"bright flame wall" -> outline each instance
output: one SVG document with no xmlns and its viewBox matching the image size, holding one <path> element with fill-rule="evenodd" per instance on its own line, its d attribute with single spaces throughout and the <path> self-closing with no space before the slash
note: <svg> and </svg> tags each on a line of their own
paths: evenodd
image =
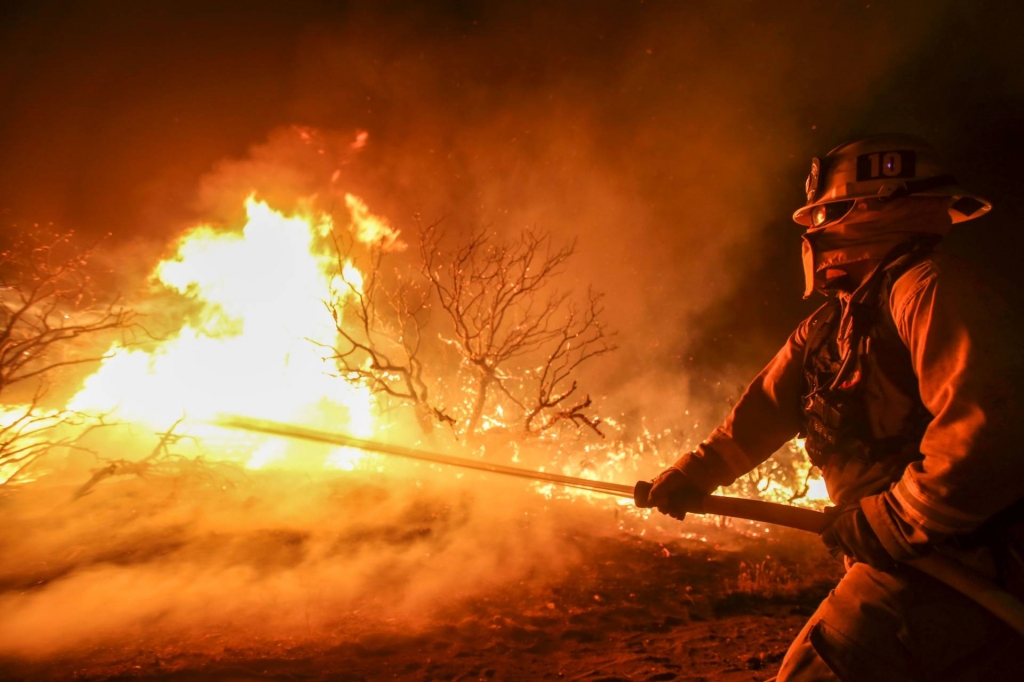
<svg viewBox="0 0 1024 682">
<path fill-rule="evenodd" d="M 251 197 L 246 204 L 247 219 L 242 231 L 223 231 L 204 226 L 193 229 L 181 237 L 174 257 L 157 265 L 153 276 L 154 286 L 172 289 L 198 305 L 197 319 L 184 325 L 172 338 L 157 342 L 151 350 L 120 348 L 86 382 L 69 406 L 74 410 L 107 413 L 111 418 L 161 430 L 186 416 L 188 433 L 200 436 L 212 433 L 201 424 L 221 413 L 245 414 L 341 429 L 364 438 L 374 433 L 374 398 L 369 392 L 331 375 L 330 349 L 336 345 L 337 331 L 324 303 L 331 298 L 334 278 L 331 255 L 317 252 L 333 226 L 327 217 L 285 216 Z M 286 447 L 279 439 L 265 442 L 248 460 L 255 468 L 285 455 Z M 338 466 L 351 466 L 353 454 L 337 451 L 328 458 Z M 229 448 L 221 433 L 220 448 Z"/>
</svg>

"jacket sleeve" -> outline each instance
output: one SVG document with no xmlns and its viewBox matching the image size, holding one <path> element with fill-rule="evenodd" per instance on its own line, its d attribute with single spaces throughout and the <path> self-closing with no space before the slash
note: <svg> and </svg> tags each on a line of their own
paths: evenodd
<svg viewBox="0 0 1024 682">
<path fill-rule="evenodd" d="M 918 555 L 923 546 L 973 531 L 993 515 L 1024 495 L 1024 457 L 1018 437 L 1019 424 L 1020 349 L 1014 347 L 1008 312 L 982 286 L 950 263 L 928 260 L 909 271 L 893 286 L 890 303 L 899 334 L 909 348 L 923 403 L 933 416 L 921 443 L 922 460 L 910 465 L 888 491 L 862 500 L 861 506 L 886 549 L 898 559 Z"/>
<path fill-rule="evenodd" d="M 804 348 L 812 322 L 818 316 L 817 312 L 799 326 L 771 361 L 750 384 L 725 421 L 694 452 L 683 456 L 675 465 L 698 480 L 709 491 L 729 484 L 767 459 L 785 443 L 796 435 L 801 427 L 800 401 L 803 378 Z"/>
</svg>

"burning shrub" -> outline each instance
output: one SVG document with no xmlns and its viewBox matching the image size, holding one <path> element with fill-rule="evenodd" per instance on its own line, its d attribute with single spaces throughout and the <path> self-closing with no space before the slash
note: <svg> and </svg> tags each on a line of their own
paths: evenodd
<svg viewBox="0 0 1024 682">
<path fill-rule="evenodd" d="M 446 423 L 463 435 L 516 424 L 522 433 L 538 435 L 568 422 L 600 434 L 600 419 L 591 413 L 591 397 L 580 393 L 575 374 L 583 362 L 616 349 L 602 320 L 601 296 L 590 290 L 583 306 L 557 287 L 558 278 L 575 245 L 555 246 L 549 233 L 528 230 L 508 242 L 498 242 L 479 231 L 447 251 L 437 223 L 420 228 L 420 278 L 398 273 L 386 278 L 381 265 L 387 253 L 405 248 L 384 220 L 369 215 L 361 201 L 349 199 L 353 230 L 335 237 L 339 288 L 328 303 L 341 340 L 333 356 L 344 379 L 414 408 L 423 430 L 429 431 L 433 421 Z M 425 347 L 432 302 L 450 326 L 437 336 L 443 347 Z M 443 371 L 444 346 L 454 350 L 459 366 Z M 358 269 L 355 265 L 359 243 L 366 247 Z M 425 364 L 434 364 L 433 379 L 428 379 Z"/>
<path fill-rule="evenodd" d="M 327 304 L 338 334 L 338 345 L 330 349 L 343 378 L 355 385 L 368 388 L 374 393 L 413 407 L 421 428 L 426 432 L 431 431 L 434 419 L 454 426 L 455 420 L 442 410 L 432 406 L 429 386 L 424 377 L 423 346 L 425 328 L 429 319 L 429 303 L 426 290 L 415 281 L 396 272 L 391 282 L 385 284 L 381 264 L 386 253 L 404 249 L 404 245 L 382 219 L 370 215 L 362 202 L 349 194 L 348 201 L 352 214 L 352 232 L 332 232 L 336 261 L 338 286 L 333 289 Z M 366 252 L 361 269 L 354 266 L 356 243 L 365 244 Z"/>
<path fill-rule="evenodd" d="M 452 326 L 448 341 L 457 351 L 473 376 L 469 405 L 462 419 L 466 433 L 478 432 L 491 393 L 503 396 L 521 412 L 523 431 L 536 434 L 566 422 L 588 427 L 600 435 L 600 419 L 585 412 L 592 405 L 589 395 L 576 396 L 578 385 L 572 374 L 585 361 L 616 349 L 600 317 L 602 310 L 599 295 L 590 290 L 586 307 L 580 308 L 567 294 L 557 290 L 554 283 L 566 261 L 574 254 L 574 245 L 556 247 L 548 233 L 526 230 L 511 242 L 497 243 L 479 231 L 448 253 L 441 251 L 441 235 L 434 225 L 421 231 L 422 270 Z"/>
<path fill-rule="evenodd" d="M 775 502 L 819 508 L 830 499 L 819 470 L 811 465 L 802 440 L 794 439 L 781 448 L 767 461 L 736 481 L 728 490 L 729 494 L 753 498 L 761 498 Z"/>
<path fill-rule="evenodd" d="M 134 330 L 134 313 L 122 306 L 118 298 L 105 299 L 99 295 L 90 270 L 90 260 L 95 246 L 83 247 L 74 241 L 73 233 L 48 233 L 23 230 L 10 235 L 0 255 L 0 399 L 3 403 L 0 419 L 0 483 L 10 482 L 24 472 L 44 454 L 55 447 L 73 447 L 85 432 L 103 423 L 102 418 L 47 405 L 47 396 L 55 378 L 78 366 L 99 362 L 107 355 L 94 349 L 112 333 L 126 333 Z"/>
</svg>

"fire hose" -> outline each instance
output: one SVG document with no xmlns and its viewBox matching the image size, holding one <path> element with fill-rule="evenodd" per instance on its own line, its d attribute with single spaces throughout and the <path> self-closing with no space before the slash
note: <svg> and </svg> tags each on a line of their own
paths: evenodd
<svg viewBox="0 0 1024 682">
<path fill-rule="evenodd" d="M 222 416 L 215 420 L 215 424 L 222 427 L 354 448 L 365 451 L 527 479 L 633 499 L 638 508 L 651 507 L 648 498 L 652 484 L 643 480 L 631 486 L 497 464 L 352 437 L 348 435 L 270 421 L 237 416 Z M 945 584 L 972 600 L 1024 636 L 1024 603 L 983 576 L 953 559 L 934 553 L 901 562 Z M 708 495 L 687 504 L 687 513 L 720 515 L 776 525 L 821 534 L 832 521 L 832 517 L 822 512 L 762 501 L 715 495 Z"/>
</svg>

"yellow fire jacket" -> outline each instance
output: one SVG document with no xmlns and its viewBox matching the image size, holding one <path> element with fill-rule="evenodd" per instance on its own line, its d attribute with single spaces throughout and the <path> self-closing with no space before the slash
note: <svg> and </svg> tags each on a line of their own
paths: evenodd
<svg viewBox="0 0 1024 682">
<path fill-rule="evenodd" d="M 858 501 L 884 546 L 897 558 L 916 555 L 923 546 L 970 533 L 996 513 L 1024 497 L 1024 451 L 1021 403 L 1024 348 L 1004 304 L 960 264 L 936 253 L 907 270 L 891 287 L 889 304 L 900 338 L 909 350 L 922 401 L 932 417 L 920 445 L 922 459 L 898 470 L 860 462 L 830 462 L 822 467 L 831 498 L 840 506 Z M 801 430 L 804 350 L 811 318 L 806 319 L 762 372 L 754 379 L 723 424 L 690 457 L 701 459 L 713 485 L 726 485 L 758 465 Z"/>
</svg>

